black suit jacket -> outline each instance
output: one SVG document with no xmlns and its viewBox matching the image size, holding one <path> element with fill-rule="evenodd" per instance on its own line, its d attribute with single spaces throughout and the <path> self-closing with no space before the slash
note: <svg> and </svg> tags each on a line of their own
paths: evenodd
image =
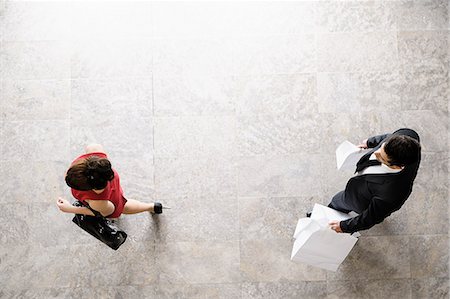
<svg viewBox="0 0 450 299">
<path fill-rule="evenodd" d="M 420 162 L 420 154 L 417 163 L 404 166 L 404 169 L 397 173 L 383 174 L 369 174 L 357 176 L 350 179 L 347 184 L 344 192 L 338 193 L 332 200 L 337 202 L 339 207 L 357 212 L 359 216 L 340 222 L 342 231 L 352 233 L 361 230 L 367 229 L 381 222 L 392 213 L 400 208 L 408 198 L 412 191 L 413 182 L 417 174 Z M 373 149 L 365 155 L 370 155 L 380 147 L 391 134 L 385 134 L 369 138 L 367 142 L 368 147 Z M 391 135 L 406 135 L 415 139 L 420 142 L 419 136 L 414 130 L 404 128 L 396 131 Z"/>
</svg>

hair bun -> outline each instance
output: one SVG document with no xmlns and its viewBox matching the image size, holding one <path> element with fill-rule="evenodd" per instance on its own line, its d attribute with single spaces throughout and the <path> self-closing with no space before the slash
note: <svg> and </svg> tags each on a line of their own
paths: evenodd
<svg viewBox="0 0 450 299">
<path fill-rule="evenodd" d="M 89 182 L 98 189 L 102 186 L 105 187 L 106 183 L 114 178 L 114 173 L 111 167 L 111 164 L 107 158 L 101 158 L 97 156 L 91 156 L 86 159 L 86 170 L 85 174 Z"/>
<path fill-rule="evenodd" d="M 87 170 L 96 170 L 100 166 L 98 162 L 98 158 L 96 157 L 88 157 L 86 160 L 86 166 Z"/>
</svg>

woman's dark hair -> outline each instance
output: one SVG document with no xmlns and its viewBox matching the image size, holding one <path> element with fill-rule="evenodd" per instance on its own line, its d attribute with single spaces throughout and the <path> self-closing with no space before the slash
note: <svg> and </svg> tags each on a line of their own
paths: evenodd
<svg viewBox="0 0 450 299">
<path fill-rule="evenodd" d="M 403 166 L 417 162 L 419 160 L 421 147 L 419 142 L 413 138 L 405 135 L 394 135 L 388 139 L 384 145 L 384 149 L 391 165 Z"/>
<path fill-rule="evenodd" d="M 87 158 L 79 160 L 72 165 L 67 172 L 65 179 L 68 186 L 74 189 L 84 191 L 95 189 L 98 190 L 104 189 L 107 185 L 108 181 L 111 181 L 114 177 L 114 173 L 111 167 L 111 164 L 109 160 L 105 158 L 101 158 L 97 156 L 91 156 Z"/>
</svg>

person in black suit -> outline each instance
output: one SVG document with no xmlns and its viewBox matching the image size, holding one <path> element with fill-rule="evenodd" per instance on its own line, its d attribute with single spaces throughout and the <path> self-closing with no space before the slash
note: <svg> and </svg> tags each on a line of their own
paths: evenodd
<svg viewBox="0 0 450 299">
<path fill-rule="evenodd" d="M 414 130 L 405 128 L 398 130 L 391 134 L 378 135 L 365 140 L 359 147 L 372 149 L 357 162 L 355 174 L 348 182 L 344 191 L 339 192 L 333 197 L 329 207 L 346 213 L 354 211 L 360 215 L 343 221 L 330 221 L 330 227 L 337 232 L 352 233 L 361 230 L 369 229 L 376 224 L 380 223 L 393 212 L 399 210 L 412 192 L 413 183 L 419 167 L 421 156 L 420 138 Z"/>
</svg>

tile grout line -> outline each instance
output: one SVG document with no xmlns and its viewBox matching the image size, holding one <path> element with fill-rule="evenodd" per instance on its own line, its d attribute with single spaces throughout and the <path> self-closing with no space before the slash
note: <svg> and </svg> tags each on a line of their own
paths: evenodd
<svg viewBox="0 0 450 299">
<path fill-rule="evenodd" d="M 154 75 L 155 77 L 154 68 L 154 57 L 155 45 L 153 37 L 154 33 L 153 5 L 150 1 L 150 12 L 151 40 L 151 68 L 151 101 L 152 117 L 151 121 L 152 125 L 152 162 L 153 174 L 152 183 L 154 190 L 154 195 L 155 199 L 157 198 L 156 177 L 156 162 L 155 139 L 155 111 L 154 88 Z M 159 286 L 161 279 L 161 272 L 159 268 L 161 266 L 157 262 L 158 249 L 157 242 L 157 234 L 155 230 L 153 242 L 154 251 L 153 262 L 158 272 L 156 278 L 156 289 L 155 294 L 159 294 Z"/>
</svg>

